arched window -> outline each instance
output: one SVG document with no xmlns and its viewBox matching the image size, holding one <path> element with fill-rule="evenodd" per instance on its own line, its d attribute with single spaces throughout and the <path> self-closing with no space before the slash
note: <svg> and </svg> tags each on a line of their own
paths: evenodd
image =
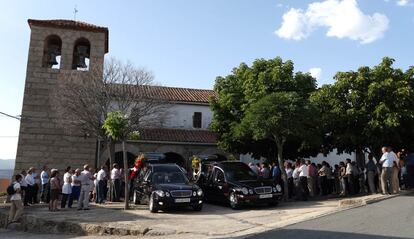
<svg viewBox="0 0 414 239">
<path fill-rule="evenodd" d="M 43 57 L 42 62 L 42 66 L 48 68 L 60 69 L 61 51 L 62 46 L 62 42 L 59 36 L 55 35 L 50 35 L 45 39 Z"/>
<path fill-rule="evenodd" d="M 89 69 L 90 47 L 90 43 L 88 39 L 84 38 L 79 38 L 75 43 L 73 52 L 73 56 L 72 69 L 84 71 L 88 71 Z"/>
</svg>

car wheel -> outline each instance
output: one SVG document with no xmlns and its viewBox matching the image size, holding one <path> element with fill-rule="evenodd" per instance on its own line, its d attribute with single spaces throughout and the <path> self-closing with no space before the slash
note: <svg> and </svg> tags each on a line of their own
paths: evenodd
<svg viewBox="0 0 414 239">
<path fill-rule="evenodd" d="M 150 212 L 154 213 L 158 212 L 158 209 L 156 203 L 153 201 L 155 201 L 154 196 L 152 193 L 149 200 L 149 208 Z"/>
<path fill-rule="evenodd" d="M 237 197 L 235 193 L 233 192 L 231 192 L 229 197 L 230 207 L 233 209 L 239 209 L 240 206 L 239 205 Z"/>
<path fill-rule="evenodd" d="M 198 204 L 200 205 L 196 205 L 192 207 L 194 211 L 201 211 L 203 206 L 203 204 Z"/>
</svg>

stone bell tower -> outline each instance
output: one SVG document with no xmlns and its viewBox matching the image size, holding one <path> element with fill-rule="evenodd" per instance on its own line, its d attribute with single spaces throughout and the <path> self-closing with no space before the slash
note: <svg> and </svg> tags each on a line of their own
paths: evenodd
<svg viewBox="0 0 414 239">
<path fill-rule="evenodd" d="M 56 117 L 59 117 L 54 108 L 52 94 L 56 89 L 59 80 L 63 80 L 67 74 L 79 74 L 79 79 L 86 80 L 93 74 L 102 75 L 104 59 L 104 55 L 108 52 L 108 29 L 83 22 L 67 20 L 35 20 L 29 19 L 28 22 L 31 29 L 31 34 L 24 95 L 16 160 L 15 173 L 33 166 L 39 170 L 45 163 L 52 168 L 63 169 L 67 166 L 78 167 L 86 163 L 94 165 L 95 159 L 96 140 L 81 133 L 81 131 L 67 134 L 57 122 Z"/>
</svg>

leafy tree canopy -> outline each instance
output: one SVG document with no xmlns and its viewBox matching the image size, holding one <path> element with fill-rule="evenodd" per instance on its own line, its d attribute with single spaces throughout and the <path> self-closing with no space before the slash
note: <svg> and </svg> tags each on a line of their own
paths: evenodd
<svg viewBox="0 0 414 239">
<path fill-rule="evenodd" d="M 218 145 L 225 150 L 236 153 L 252 153 L 257 159 L 261 156 L 274 160 L 277 153 L 275 138 L 273 134 L 277 131 L 278 135 L 282 135 L 285 142 L 285 157 L 293 158 L 298 156 L 315 155 L 319 146 L 314 139 L 317 134 L 315 124 L 310 124 L 319 118 L 317 114 L 311 115 L 307 114 L 309 106 L 309 97 L 316 89 L 316 81 L 309 73 L 295 72 L 292 60 L 283 62 L 279 57 L 271 60 L 258 59 L 250 66 L 244 63 L 234 69 L 230 75 L 223 77 L 217 77 L 214 89 L 219 97 L 210 100 L 213 113 L 213 118 L 211 126 L 212 130 L 218 133 Z M 300 129 L 307 127 L 307 134 Z M 307 123 L 299 127 L 299 122 Z M 303 120 L 306 114 L 307 120 Z"/>
<path fill-rule="evenodd" d="M 372 67 L 361 67 L 357 71 L 339 72 L 333 78 L 337 81 L 333 84 L 324 86 L 311 96 L 311 100 L 321 112 L 323 125 L 326 133 L 325 146 L 331 149 L 336 148 L 341 152 L 363 151 L 367 149 L 378 156 L 380 147 L 384 145 L 391 145 L 398 149 L 403 148 L 413 149 L 414 117 L 414 94 L 413 90 L 414 78 L 414 67 L 409 68 L 406 72 L 393 67 L 394 59 L 385 57 L 379 65 Z"/>
<path fill-rule="evenodd" d="M 105 131 L 108 136 L 114 140 L 126 140 L 126 135 L 130 132 L 127 132 L 128 126 L 128 118 L 120 111 L 116 111 L 114 112 L 110 112 L 107 114 L 107 118 L 106 118 L 102 127 Z"/>
</svg>

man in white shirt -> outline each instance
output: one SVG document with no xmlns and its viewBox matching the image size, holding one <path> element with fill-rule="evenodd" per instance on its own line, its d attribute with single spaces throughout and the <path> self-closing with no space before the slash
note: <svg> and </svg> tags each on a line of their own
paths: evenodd
<svg viewBox="0 0 414 239">
<path fill-rule="evenodd" d="M 97 178 L 96 193 L 97 191 L 96 203 L 101 204 L 102 204 L 105 198 L 105 181 L 107 176 L 106 173 L 105 168 L 106 170 L 106 166 L 101 166 L 101 168 L 100 170 L 97 174 Z"/>
<path fill-rule="evenodd" d="M 351 159 L 347 158 L 346 161 L 346 177 L 348 185 L 348 192 L 350 195 L 354 195 L 355 193 L 355 181 L 354 177 L 355 173 L 354 174 L 355 169 L 352 164 L 352 163 Z"/>
<path fill-rule="evenodd" d="M 288 198 L 292 198 L 293 194 L 294 187 L 293 174 L 292 163 L 288 162 L 286 165 L 286 172 L 288 183 Z"/>
<path fill-rule="evenodd" d="M 307 200 L 309 195 L 309 191 L 308 186 L 307 179 L 309 175 L 309 170 L 307 165 L 306 164 L 304 159 L 302 159 L 301 162 L 301 164 L 298 170 L 299 174 L 299 176 L 302 200 L 306 201 Z"/>
<path fill-rule="evenodd" d="M 391 175 L 392 177 L 392 168 L 394 164 L 394 162 L 399 162 L 398 158 L 395 153 L 391 150 L 391 148 L 386 147 L 382 147 L 382 152 L 383 154 L 379 161 L 382 166 L 381 178 L 381 182 L 382 194 L 388 194 L 392 192 L 393 191 L 392 186 Z"/>
<path fill-rule="evenodd" d="M 111 178 L 113 185 L 113 194 L 112 201 L 114 202 L 118 202 L 120 201 L 121 187 L 122 181 L 121 183 L 122 176 L 121 172 L 117 163 L 115 163 L 113 164 L 113 168 L 111 171 Z"/>
<path fill-rule="evenodd" d="M 90 174 L 90 169 L 88 164 L 86 164 L 85 166 L 84 164 L 84 169 L 81 173 L 81 190 L 79 199 L 78 204 L 78 210 L 89 210 L 89 194 L 92 183 L 93 177 L 91 173 Z"/>
<path fill-rule="evenodd" d="M 14 194 L 11 195 L 10 199 L 11 205 L 9 213 L 9 217 L 8 219 L 9 223 L 13 223 L 18 221 L 23 211 L 23 207 L 21 194 L 21 190 L 20 181 L 22 180 L 22 176 L 18 173 L 15 177 L 15 181 L 13 184 Z"/>
<path fill-rule="evenodd" d="M 24 206 L 28 206 L 33 203 L 33 191 L 35 182 L 34 178 L 32 174 L 33 174 L 34 168 L 32 167 L 28 170 L 27 174 L 24 179 L 27 184 L 26 193 L 25 192 L 24 202 Z"/>
</svg>

